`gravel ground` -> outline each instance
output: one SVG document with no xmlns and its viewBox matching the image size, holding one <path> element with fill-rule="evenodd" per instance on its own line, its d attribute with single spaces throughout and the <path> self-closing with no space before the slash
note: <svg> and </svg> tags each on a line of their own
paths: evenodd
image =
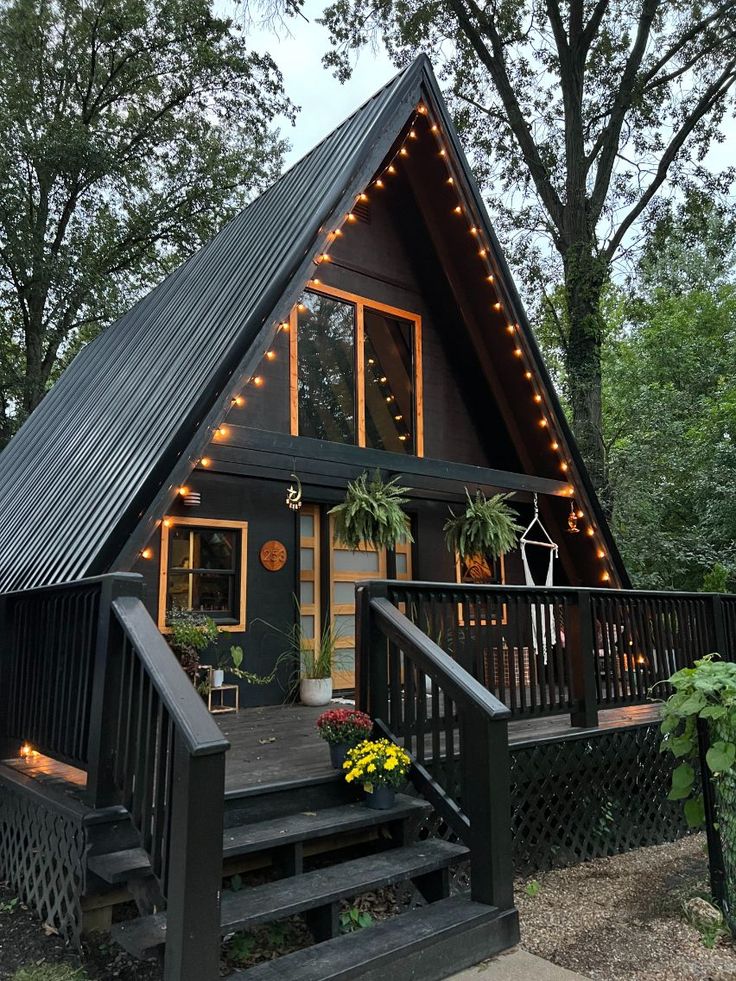
<svg viewBox="0 0 736 981">
<path fill-rule="evenodd" d="M 720 939 L 713 950 L 706 949 L 697 930 L 686 921 L 682 904 L 693 896 L 709 894 L 704 835 L 696 835 L 672 844 L 657 846 L 538 875 L 539 890 L 536 896 L 528 895 L 523 881 L 517 888 L 517 903 L 520 911 L 522 946 L 530 952 L 597 981 L 736 981 L 736 951 L 730 940 Z"/>
</svg>

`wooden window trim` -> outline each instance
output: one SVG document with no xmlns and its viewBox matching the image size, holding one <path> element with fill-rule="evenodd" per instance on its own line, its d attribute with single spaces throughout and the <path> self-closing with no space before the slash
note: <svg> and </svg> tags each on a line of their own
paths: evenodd
<svg viewBox="0 0 736 981">
<path fill-rule="evenodd" d="M 413 326 L 414 440 L 416 457 L 424 457 L 423 374 L 422 349 L 422 319 L 419 314 L 373 300 L 363 296 L 320 283 L 318 287 L 307 284 L 306 291 L 340 299 L 350 303 L 356 307 L 356 330 L 355 335 L 356 357 L 356 405 L 358 446 L 365 447 L 365 384 L 364 345 L 364 315 L 366 309 L 411 322 Z M 298 373 L 298 343 L 297 339 L 298 313 L 296 305 L 291 311 L 289 319 L 290 341 L 290 419 L 292 436 L 299 436 Z"/>
<path fill-rule="evenodd" d="M 246 628 L 246 586 L 247 564 L 247 540 L 248 522 L 190 517 L 166 516 L 161 524 L 161 536 L 158 609 L 158 626 L 162 633 L 170 633 L 170 628 L 166 626 L 167 608 L 169 538 L 171 529 L 177 526 L 216 528 L 240 532 L 239 607 L 239 621 L 235 624 L 218 624 L 218 629 L 223 632 L 244 632 Z"/>
</svg>

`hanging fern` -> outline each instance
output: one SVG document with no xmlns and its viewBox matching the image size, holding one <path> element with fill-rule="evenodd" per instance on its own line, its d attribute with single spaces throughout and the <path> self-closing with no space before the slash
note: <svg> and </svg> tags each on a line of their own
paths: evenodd
<svg viewBox="0 0 736 981">
<path fill-rule="evenodd" d="M 518 533 L 523 529 L 514 520 L 519 514 L 505 503 L 511 495 L 497 494 L 488 499 L 480 489 L 472 499 L 466 487 L 467 505 L 465 511 L 457 516 L 450 508 L 451 516 L 444 525 L 444 529 L 447 546 L 452 555 L 456 553 L 464 558 L 471 556 L 485 556 L 495 559 L 512 550 L 516 546 Z"/>
<path fill-rule="evenodd" d="M 378 549 L 384 548 L 393 549 L 401 539 L 413 541 L 408 517 L 402 509 L 408 499 L 404 496 L 406 489 L 398 485 L 396 477 L 384 484 L 378 469 L 371 479 L 366 472 L 348 485 L 344 502 L 331 509 L 329 513 L 335 517 L 334 529 L 336 540 L 351 549 L 356 549 L 363 543 Z"/>
</svg>

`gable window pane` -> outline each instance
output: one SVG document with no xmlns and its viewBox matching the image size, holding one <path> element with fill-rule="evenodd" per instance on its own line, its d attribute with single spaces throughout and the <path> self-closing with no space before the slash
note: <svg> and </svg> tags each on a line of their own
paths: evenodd
<svg viewBox="0 0 736 981">
<path fill-rule="evenodd" d="M 305 292 L 298 306 L 298 404 L 299 435 L 343 443 L 356 443 L 355 404 L 355 308 L 352 304 L 329 297 Z"/>
<path fill-rule="evenodd" d="M 413 324 L 407 321 L 366 309 L 364 315 L 365 407 L 365 446 L 372 448 L 410 454 L 414 452 Z"/>
</svg>

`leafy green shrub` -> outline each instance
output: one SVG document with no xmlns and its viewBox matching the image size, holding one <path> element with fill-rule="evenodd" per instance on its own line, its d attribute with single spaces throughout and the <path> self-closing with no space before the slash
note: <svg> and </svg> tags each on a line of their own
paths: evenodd
<svg viewBox="0 0 736 981">
<path fill-rule="evenodd" d="M 704 822 L 703 795 L 695 793 L 698 762 L 697 719 L 707 720 L 710 736 L 710 747 L 705 755 L 708 768 L 716 781 L 733 772 L 736 759 L 736 663 L 717 660 L 718 655 L 711 654 L 695 662 L 694 667 L 681 669 L 668 680 L 676 690 L 664 703 L 661 730 L 664 737 L 660 749 L 671 753 L 682 762 L 673 770 L 669 800 L 683 800 L 686 819 L 690 827 L 697 827 Z"/>
<path fill-rule="evenodd" d="M 518 533 L 523 530 L 516 522 L 517 512 L 507 505 L 506 501 L 510 495 L 497 494 L 488 499 L 480 489 L 472 499 L 466 488 L 467 505 L 464 512 L 456 515 L 450 508 L 451 516 L 444 525 L 446 544 L 451 554 L 458 553 L 461 557 L 484 556 L 495 559 L 512 550 L 516 545 Z"/>
<path fill-rule="evenodd" d="M 405 489 L 397 484 L 398 477 L 385 483 L 377 469 L 371 479 L 366 472 L 348 485 L 344 502 L 332 508 L 329 513 L 335 517 L 334 530 L 336 540 L 353 550 L 359 548 L 362 543 L 378 549 L 384 548 L 393 549 L 402 538 L 413 542 L 409 520 L 402 507 L 407 501 Z"/>
</svg>

